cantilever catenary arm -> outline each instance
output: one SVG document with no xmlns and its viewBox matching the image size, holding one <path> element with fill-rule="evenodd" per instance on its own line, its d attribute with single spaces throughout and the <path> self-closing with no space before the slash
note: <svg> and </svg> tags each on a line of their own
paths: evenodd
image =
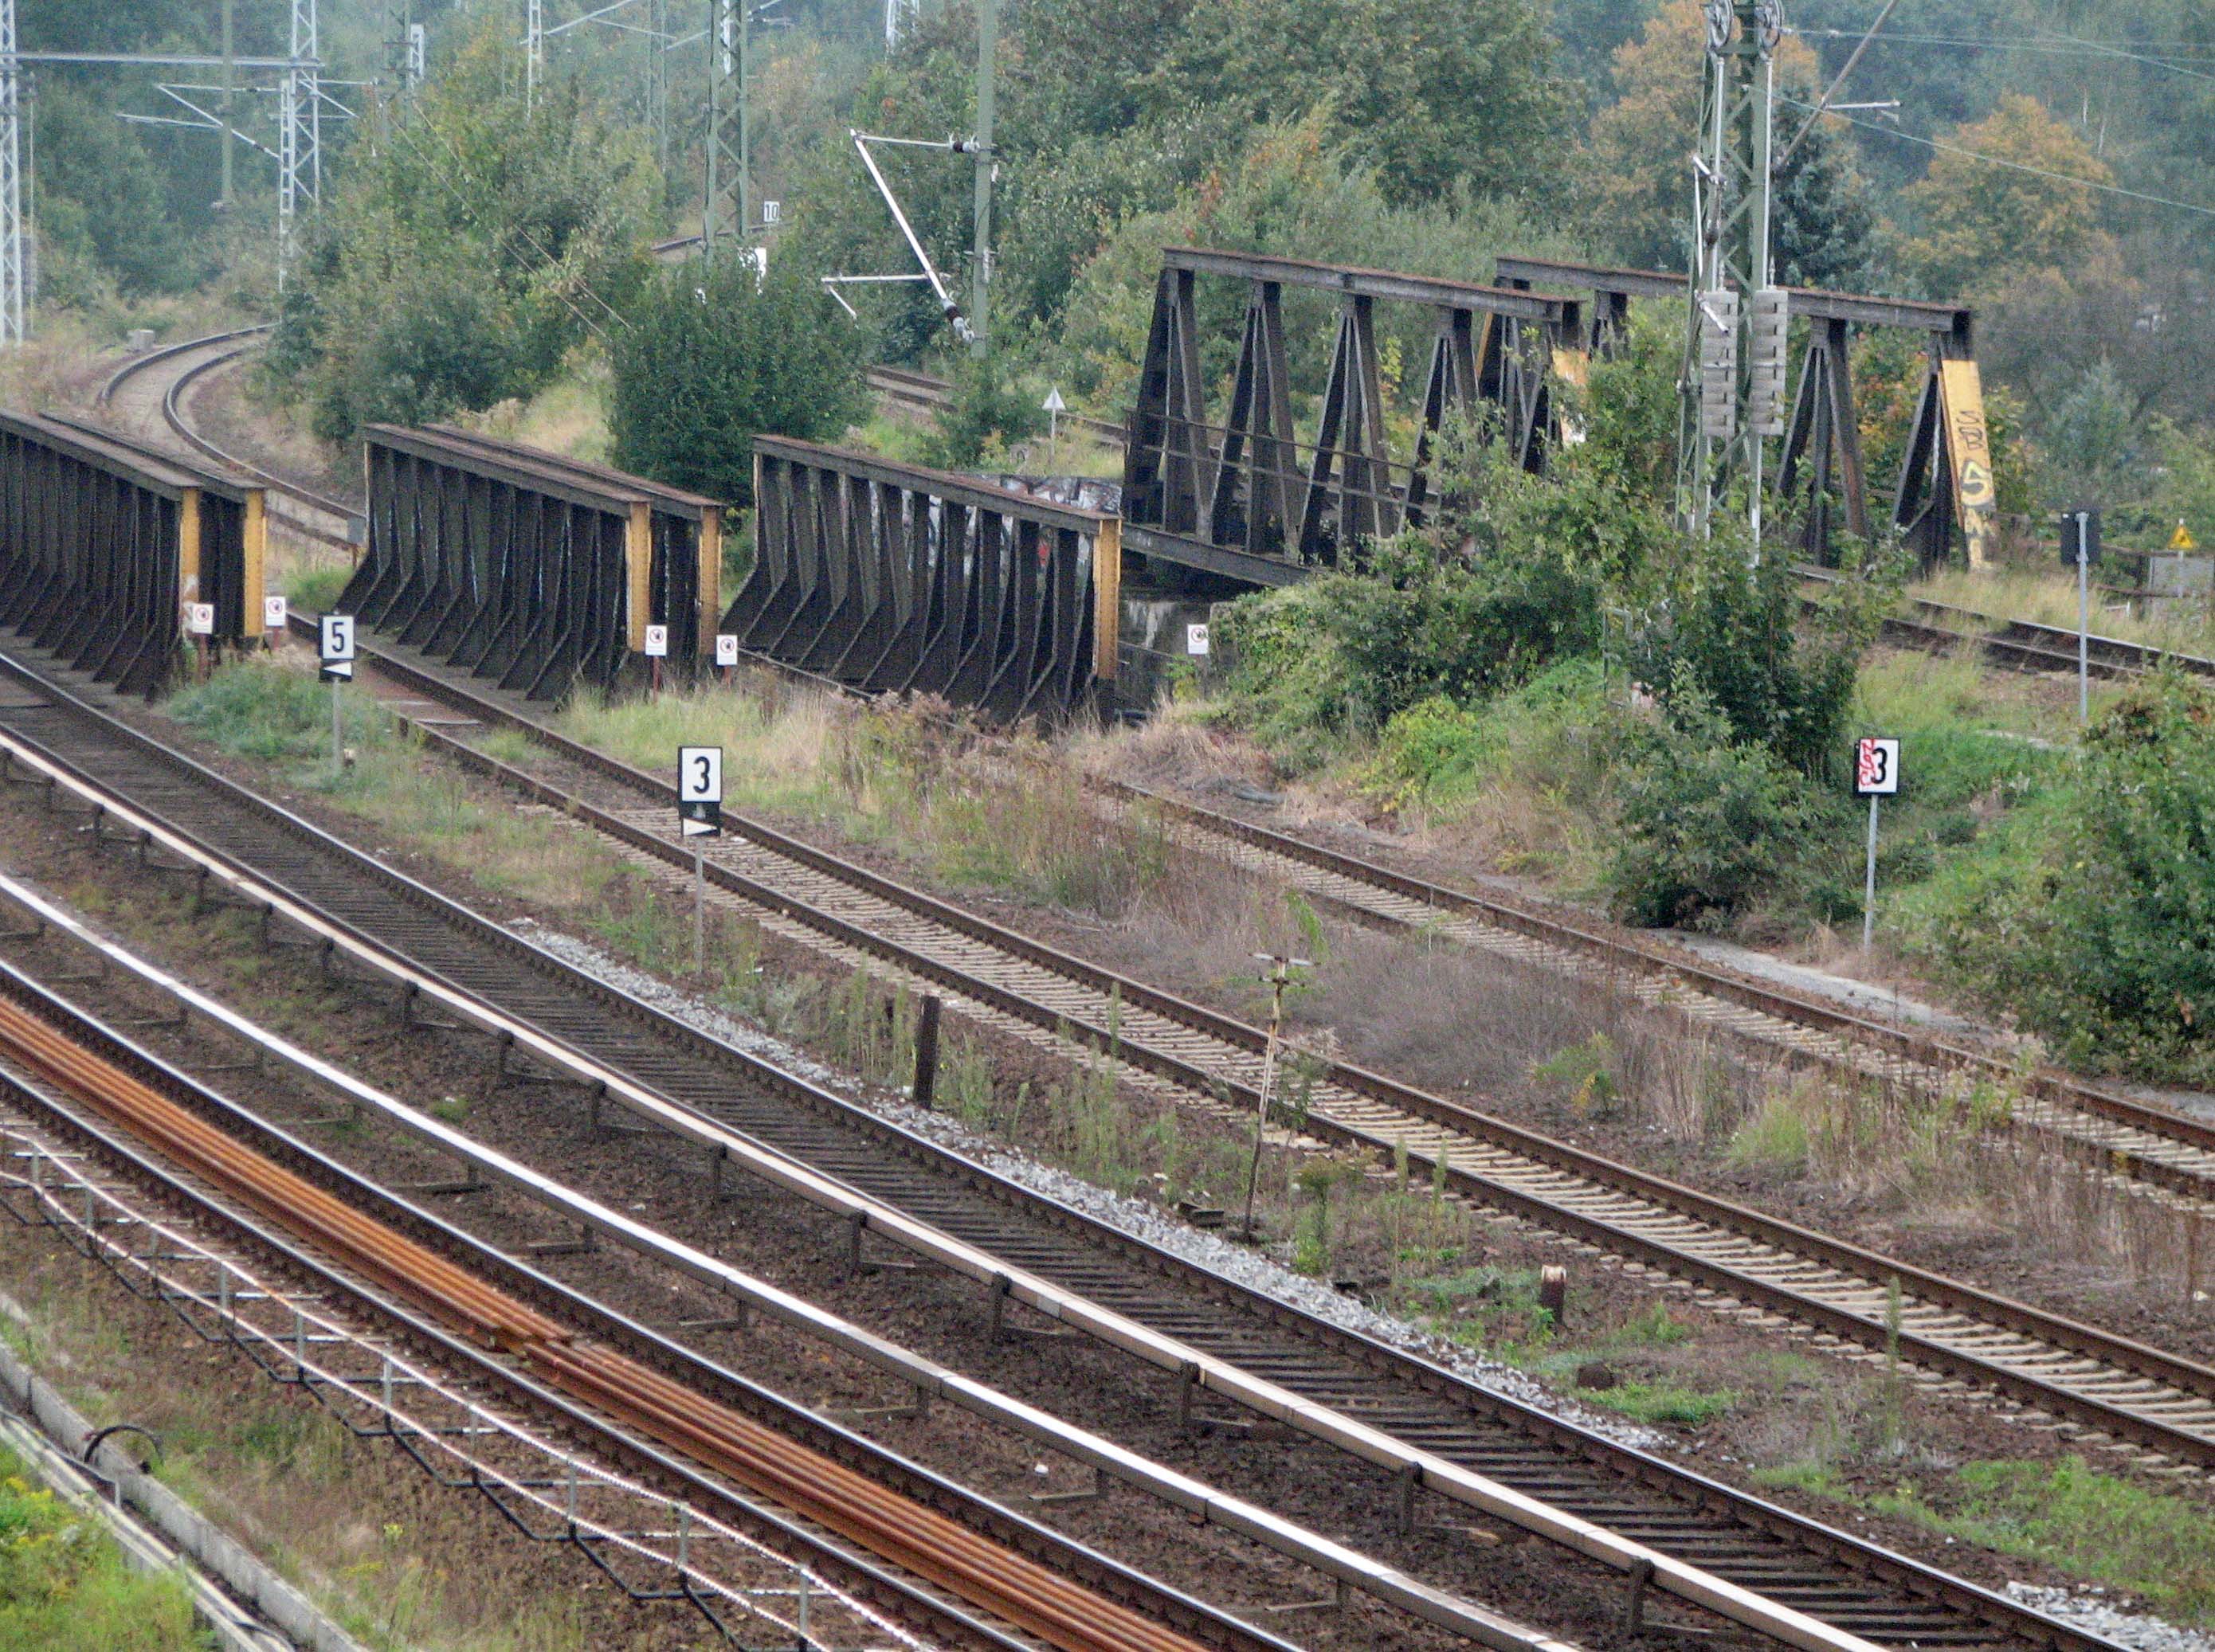
<svg viewBox="0 0 2215 1652">
<path fill-rule="evenodd" d="M 872 141 L 903 142 L 914 146 L 937 147 L 941 145 L 917 144 L 916 140 L 878 140 L 851 128 L 850 133 L 865 166 L 919 265 L 957 339 L 966 344 L 971 341 L 972 333 L 968 320 L 931 261 L 868 147 Z"/>
</svg>

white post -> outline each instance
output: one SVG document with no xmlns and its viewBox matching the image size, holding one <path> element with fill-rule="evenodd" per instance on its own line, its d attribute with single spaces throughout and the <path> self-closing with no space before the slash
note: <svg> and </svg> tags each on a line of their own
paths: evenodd
<svg viewBox="0 0 2215 1652">
<path fill-rule="evenodd" d="M 341 682 L 334 676 L 331 681 L 332 735 L 332 771 L 334 782 L 343 772 L 343 751 L 341 741 Z"/>
<path fill-rule="evenodd" d="M 1865 955 L 1871 950 L 1874 929 L 1879 809 L 1879 798 L 1873 793 L 1869 798 L 1869 809 L 1865 884 L 1864 921 L 1862 949 Z"/>
</svg>

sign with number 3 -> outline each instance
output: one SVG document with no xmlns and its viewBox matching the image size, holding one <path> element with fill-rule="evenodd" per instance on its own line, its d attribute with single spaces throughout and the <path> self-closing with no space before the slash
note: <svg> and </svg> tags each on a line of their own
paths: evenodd
<svg viewBox="0 0 2215 1652">
<path fill-rule="evenodd" d="M 686 837 L 716 835 L 721 831 L 721 806 L 722 799 L 722 749 L 719 746 L 680 746 L 678 795 L 681 835 Z"/>
<path fill-rule="evenodd" d="M 1858 796 L 1887 796 L 1896 794 L 1899 788 L 1899 743 L 1897 739 L 1869 737 L 1857 741 L 1856 764 L 1856 792 Z"/>
</svg>

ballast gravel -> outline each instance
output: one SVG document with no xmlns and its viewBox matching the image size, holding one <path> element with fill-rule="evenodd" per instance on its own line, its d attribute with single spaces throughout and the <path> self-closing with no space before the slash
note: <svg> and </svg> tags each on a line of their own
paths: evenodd
<svg viewBox="0 0 2215 1652">
<path fill-rule="evenodd" d="M 1673 1442 L 1659 1433 L 1574 1404 L 1513 1367 L 1485 1358 L 1403 1319 L 1377 1311 L 1242 1245 L 1169 1217 L 1147 1202 L 1114 1193 L 1029 1157 L 949 1118 L 870 1091 L 774 1037 L 576 939 L 525 919 L 512 927 L 518 937 L 706 1034 L 769 1061 L 882 1117 L 976 1161 L 1012 1182 L 1329 1324 L 1430 1361 L 1488 1392 L 1547 1413 L 1634 1450 L 1670 1452 Z"/>
<path fill-rule="evenodd" d="M 2215 1637 L 2173 1625 L 2158 1618 L 2121 1611 L 2108 1602 L 2101 1590 L 2043 1588 L 2012 1582 L 2005 1587 L 2009 1599 L 2135 1652 L 2215 1652 Z"/>
<path fill-rule="evenodd" d="M 1141 1239 L 1323 1320 L 1433 1361 L 1479 1386 L 1635 1449 L 1678 1454 L 1669 1437 L 1576 1404 L 1514 1368 L 1488 1359 L 1301 1276 L 1267 1257 L 1167 1216 L 1153 1206 L 1113 1192 L 1033 1159 L 944 1116 L 874 1092 L 775 1037 L 611 957 L 588 943 L 525 921 L 512 926 L 519 937 L 707 1034 L 770 1062 L 896 1123 L 980 1163 L 996 1173 Z M 2115 1606 L 2099 1588 L 2056 1588 L 2009 1582 L 2008 1597 L 2133 1652 L 2215 1652 L 2215 1637 Z"/>
</svg>

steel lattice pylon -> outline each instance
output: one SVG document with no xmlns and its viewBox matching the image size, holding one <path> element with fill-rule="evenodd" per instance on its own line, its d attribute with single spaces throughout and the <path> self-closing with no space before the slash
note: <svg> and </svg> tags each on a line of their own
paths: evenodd
<svg viewBox="0 0 2215 1652">
<path fill-rule="evenodd" d="M 279 208 L 279 278 L 281 286 L 298 255 L 299 214 L 318 203 L 320 192 L 320 57 L 316 0 L 291 0 L 290 61 L 281 85 Z"/>
<path fill-rule="evenodd" d="M 753 229 L 748 121 L 745 98 L 750 53 L 749 0 L 709 0 L 709 75 L 703 227 L 703 255 L 712 260 L 725 240 L 743 245 Z"/>
<path fill-rule="evenodd" d="M 21 172 L 21 92 L 15 0 L 0 0 L 0 346 L 20 345 L 28 339 L 28 281 L 29 268 L 27 227 L 24 222 Z"/>
<path fill-rule="evenodd" d="M 1772 356 L 1782 364 L 1782 300 L 1770 287 L 1770 239 L 1773 52 L 1782 28 L 1782 0 L 1705 0 L 1706 45 L 1698 149 L 1695 158 L 1691 302 L 1681 389 L 1678 474 L 1680 514 L 1696 532 L 1705 533 L 1715 505 L 1741 480 L 1748 487 L 1758 551 L 1764 437 L 1782 429 L 1776 389 L 1758 369 Z"/>
<path fill-rule="evenodd" d="M 545 43 L 545 28 L 543 0 L 526 0 L 526 107 L 534 106 L 537 89 L 543 73 Z"/>
</svg>

